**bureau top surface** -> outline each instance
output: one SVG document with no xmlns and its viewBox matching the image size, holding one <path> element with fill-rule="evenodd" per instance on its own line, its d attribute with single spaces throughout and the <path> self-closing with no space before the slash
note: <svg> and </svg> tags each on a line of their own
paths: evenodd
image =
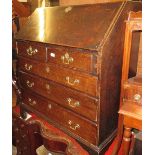
<svg viewBox="0 0 155 155">
<path fill-rule="evenodd" d="M 97 49 L 103 41 L 108 32 L 117 15 L 124 4 L 124 2 L 118 2 L 116 3 L 97 4 L 91 5 L 71 6 L 63 7 L 65 6 L 52 7 L 40 8 L 36 9 L 34 13 L 29 17 L 27 22 L 24 26 L 19 32 L 16 36 L 16 39 L 41 42 L 46 43 L 60 45 L 80 48 L 91 49 Z"/>
</svg>

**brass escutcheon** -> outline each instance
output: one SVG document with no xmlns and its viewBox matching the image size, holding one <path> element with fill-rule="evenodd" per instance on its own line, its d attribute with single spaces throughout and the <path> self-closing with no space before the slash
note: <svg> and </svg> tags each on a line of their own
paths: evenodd
<svg viewBox="0 0 155 155">
<path fill-rule="evenodd" d="M 50 67 L 46 67 L 46 69 L 45 69 L 48 74 L 50 71 Z"/>
<path fill-rule="evenodd" d="M 48 104 L 48 109 L 51 109 L 52 107 L 52 105 L 50 104 Z"/>
<path fill-rule="evenodd" d="M 46 89 L 49 90 L 50 90 L 50 85 L 49 84 L 45 84 Z"/>
</svg>

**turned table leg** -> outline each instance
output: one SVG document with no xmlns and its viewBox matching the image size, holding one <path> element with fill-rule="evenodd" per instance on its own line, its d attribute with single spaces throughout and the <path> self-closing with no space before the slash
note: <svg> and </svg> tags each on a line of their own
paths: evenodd
<svg viewBox="0 0 155 155">
<path fill-rule="evenodd" d="M 131 131 L 132 128 L 125 126 L 124 128 L 123 141 L 123 155 L 129 155 L 129 151 L 130 147 L 131 139 L 132 132 Z"/>
</svg>

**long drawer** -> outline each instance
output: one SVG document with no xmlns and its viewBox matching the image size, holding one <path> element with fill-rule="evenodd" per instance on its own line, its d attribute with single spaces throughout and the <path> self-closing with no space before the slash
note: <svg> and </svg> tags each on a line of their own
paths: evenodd
<svg viewBox="0 0 155 155">
<path fill-rule="evenodd" d="M 70 70 L 72 69 L 63 68 L 59 66 L 46 63 L 41 63 L 36 61 L 32 61 L 28 59 L 19 58 L 19 70 L 26 71 L 24 72 L 32 73 L 56 82 L 83 92 L 84 92 L 93 96 L 98 96 L 97 83 L 98 85 L 98 78 L 95 76 L 90 75 L 86 74 L 76 71 Z"/>
<path fill-rule="evenodd" d="M 47 117 L 56 123 L 67 129 L 73 133 L 84 139 L 89 142 L 95 145 L 97 144 L 97 125 L 80 117 L 60 106 L 46 99 L 31 92 L 25 92 L 23 91 L 22 93 L 23 103 L 28 105 L 32 107 L 36 110 L 40 112 Z"/>
<path fill-rule="evenodd" d="M 97 116 L 98 100 L 73 90 L 65 87 L 63 86 L 42 78 L 40 78 L 36 76 L 21 72 L 19 74 L 21 86 L 25 89 L 30 89 L 35 92 L 54 101 L 59 104 L 66 107 L 75 112 L 84 116 L 93 121 L 97 121 Z"/>
</svg>

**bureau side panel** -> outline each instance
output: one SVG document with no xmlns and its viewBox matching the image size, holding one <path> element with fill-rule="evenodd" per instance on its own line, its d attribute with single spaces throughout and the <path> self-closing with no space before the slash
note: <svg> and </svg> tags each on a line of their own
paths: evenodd
<svg viewBox="0 0 155 155">
<path fill-rule="evenodd" d="M 122 66 L 122 58 L 124 46 L 124 40 L 125 24 L 125 20 L 127 20 L 128 15 L 129 11 L 137 11 L 141 10 L 141 3 L 139 2 L 134 3 L 128 2 L 130 3 L 127 3 L 119 17 L 117 21 L 114 25 L 111 32 L 110 33 L 106 42 L 101 48 L 101 53 L 102 57 L 101 64 L 101 72 L 100 77 L 101 81 L 100 90 L 100 114 L 99 119 L 100 117 L 99 126 L 99 143 L 97 144 L 101 144 L 107 138 L 112 134 L 117 127 L 118 119 L 118 111 L 119 107 L 120 91 L 121 78 Z"/>
</svg>

